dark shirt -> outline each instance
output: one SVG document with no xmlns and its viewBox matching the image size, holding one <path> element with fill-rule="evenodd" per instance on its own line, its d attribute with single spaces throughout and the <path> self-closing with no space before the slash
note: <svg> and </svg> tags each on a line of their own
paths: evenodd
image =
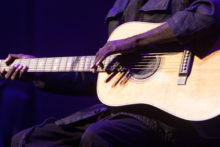
<svg viewBox="0 0 220 147">
<path fill-rule="evenodd" d="M 106 22 L 109 24 L 110 32 L 118 25 L 125 22 L 133 21 L 156 22 L 162 22 L 167 21 L 173 31 L 175 35 L 179 40 L 180 43 L 185 43 L 187 37 L 191 39 L 187 39 L 188 42 L 191 41 L 194 36 L 198 33 L 200 33 L 214 25 L 219 21 L 220 10 L 219 7 L 220 3 L 219 0 L 117 0 L 112 8 L 109 12 L 106 18 Z"/>
</svg>

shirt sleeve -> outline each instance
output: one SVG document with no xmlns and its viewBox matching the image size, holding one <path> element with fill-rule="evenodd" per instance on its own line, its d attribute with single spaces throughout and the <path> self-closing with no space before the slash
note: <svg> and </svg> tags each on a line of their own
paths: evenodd
<svg viewBox="0 0 220 147">
<path fill-rule="evenodd" d="M 181 43 L 186 43 L 191 40 L 194 36 L 195 35 L 209 29 L 211 26 L 215 25 L 219 21 L 219 17 L 220 13 L 219 14 L 220 6 L 220 1 L 218 0 L 196 0 L 191 3 L 189 7 L 182 11 L 179 11 L 176 13 L 170 18 L 167 21 L 176 36 L 180 42 Z"/>
</svg>

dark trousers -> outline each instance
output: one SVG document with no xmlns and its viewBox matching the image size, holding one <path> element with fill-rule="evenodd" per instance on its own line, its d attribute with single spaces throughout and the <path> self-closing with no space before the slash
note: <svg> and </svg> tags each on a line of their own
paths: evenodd
<svg viewBox="0 0 220 147">
<path fill-rule="evenodd" d="M 134 147 L 139 147 L 151 145 L 160 145 L 161 143 L 160 139 L 155 133 L 150 130 L 141 122 L 135 119 L 131 118 L 122 118 L 118 119 L 108 120 L 103 120 L 96 122 L 91 122 L 91 120 L 87 120 L 87 121 L 70 124 L 66 126 L 58 126 L 54 123 L 47 123 L 43 125 L 32 128 L 27 129 L 15 135 L 12 140 L 12 147 L 18 146 L 45 147 L 52 147 L 50 146 L 58 147 L 62 146 L 63 147 L 71 147 L 76 146 L 89 147 L 93 146 L 94 147 L 98 146 L 102 147 L 109 146 L 107 147 L 116 146 L 124 146 L 128 147 L 130 146 Z"/>
<path fill-rule="evenodd" d="M 157 120 L 145 117 L 144 121 L 137 115 L 121 112 L 116 113 L 112 113 L 112 111 L 101 111 L 105 109 L 94 109 L 92 106 L 91 111 L 98 110 L 96 115 L 90 113 L 90 109 L 87 111 L 78 112 L 63 119 L 59 120 L 60 125 L 56 125 L 58 121 L 54 122 L 46 121 L 39 125 L 34 126 L 19 133 L 13 136 L 11 145 L 14 147 L 24 147 L 69 147 L 77 146 L 84 147 L 113 147 L 120 147 L 124 146 L 129 147 L 162 146 L 185 146 L 220 146 L 220 140 L 205 140 L 192 132 L 191 129 L 187 131 L 183 124 L 179 129 L 176 128 L 174 129 L 167 125 L 163 124 Z M 78 121 L 73 121 L 75 117 L 83 118 L 85 119 L 78 119 Z M 88 117 L 82 117 L 84 113 L 89 114 Z"/>
</svg>

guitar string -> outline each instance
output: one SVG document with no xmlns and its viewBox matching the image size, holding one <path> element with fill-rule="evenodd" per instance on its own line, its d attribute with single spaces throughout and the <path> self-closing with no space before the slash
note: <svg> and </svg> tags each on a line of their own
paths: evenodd
<svg viewBox="0 0 220 147">
<path fill-rule="evenodd" d="M 52 71 L 56 72 L 61 71 L 65 72 L 66 71 L 85 71 L 85 69 L 81 68 L 80 70 L 80 68 L 76 69 L 70 69 L 72 68 L 68 69 L 62 69 L 64 70 L 60 69 L 53 69 L 49 68 L 39 69 L 33 68 L 29 68 L 28 71 L 38 72 L 39 71 L 44 72 L 48 71 Z M 117 71 L 122 71 L 121 68 L 115 68 L 112 70 L 111 68 L 101 69 L 99 67 L 98 71 L 114 71 L 112 72 Z M 155 68 L 126 68 L 125 72 L 126 71 L 133 70 L 144 70 L 142 69 L 148 70 L 152 70 Z M 170 72 L 175 72 L 179 71 L 179 68 L 174 68 L 176 69 L 172 68 L 173 69 L 167 68 L 160 68 L 158 69 L 166 70 Z M 92 69 L 86 69 L 87 72 L 88 71 L 92 71 Z M 124 70 L 123 71 L 124 73 Z"/>
<path fill-rule="evenodd" d="M 70 69 L 72 68 L 66 69 L 58 69 L 44 68 L 40 69 L 32 68 L 28 68 L 28 71 L 31 71 L 35 72 L 42 71 L 42 72 L 46 71 L 44 72 L 49 71 L 58 71 L 56 72 L 61 71 L 91 71 L 94 69 L 88 68 L 90 69 L 85 69 L 81 68 L 77 69 Z M 110 68 L 106 68 L 104 69 L 98 68 L 98 71 L 121 71 L 136 70 L 153 70 L 156 68 L 124 68 L 126 69 L 116 68 L 112 69 Z M 161 69 L 171 71 L 177 71 L 180 69 L 178 68 L 172 68 L 174 69 L 168 68 L 158 68 Z"/>
<path fill-rule="evenodd" d="M 54 65 L 59 66 L 57 65 L 66 66 L 69 64 L 74 65 L 75 63 L 73 60 L 72 62 L 68 62 L 67 64 L 65 63 L 60 64 L 62 63 L 56 63 L 48 62 L 50 63 L 42 62 L 38 62 L 38 64 L 36 63 L 31 63 L 31 62 L 28 64 L 22 62 L 20 63 L 21 62 L 16 62 L 11 65 L 14 65 L 19 64 L 28 65 L 32 65 L 30 66 L 37 65 L 41 65 L 43 64 L 44 66 L 48 66 L 46 65 L 50 66 Z M 133 64 L 137 65 L 144 64 L 154 64 L 159 62 L 157 61 L 142 61 L 138 62 L 134 62 L 130 63 L 130 65 Z M 182 61 L 177 60 L 179 61 L 175 60 L 177 61 L 166 61 L 166 63 L 179 63 Z M 92 63 L 88 63 L 82 62 L 86 64 L 83 65 L 88 65 Z M 2 67 L 7 67 L 7 65 L 5 64 L 3 64 Z M 80 65 L 79 61 L 77 64 Z M 111 63 L 112 62 L 108 62 L 107 64 Z M 64 64 L 66 65 L 63 65 Z"/>
<path fill-rule="evenodd" d="M 77 65 L 76 62 L 72 61 L 70 62 L 61 63 L 43 62 L 34 63 L 30 62 L 16 62 L 9 66 L 18 65 L 16 64 L 21 64 L 31 66 L 40 66 L 38 65 L 43 66 L 70 66 L 68 65 L 73 66 L 73 65 L 76 66 L 81 66 L 82 63 L 81 62 L 77 62 Z M 129 65 L 135 65 L 150 64 L 155 64 L 159 62 L 157 61 L 151 61 L 147 60 L 145 61 L 141 60 L 143 61 L 133 62 L 129 63 Z M 86 66 L 93 64 L 91 62 L 89 63 L 83 62 L 83 65 Z M 180 61 L 174 61 L 170 62 L 166 61 L 166 63 L 180 63 Z M 0 63 L 1 67 L 9 67 L 5 64 L 1 65 Z M 112 62 L 107 62 L 107 64 L 109 64 Z M 64 64 L 66 65 L 63 65 Z"/>
<path fill-rule="evenodd" d="M 24 64 L 26 63 L 22 63 L 26 61 L 25 60 L 29 62 L 29 63 L 31 64 L 27 64 L 26 65 L 30 66 L 29 68 L 29 70 L 54 70 L 50 68 L 52 67 L 46 68 L 46 66 L 57 66 L 59 69 L 60 71 L 60 68 L 72 68 L 74 71 L 74 68 L 81 69 L 85 69 L 85 67 L 87 67 L 92 68 L 88 66 L 92 64 L 90 63 L 88 64 L 84 62 L 85 63 L 84 66 L 80 65 L 81 64 L 75 65 L 73 65 L 75 60 L 76 62 L 77 60 L 79 64 L 80 63 L 80 58 L 89 58 L 93 60 L 94 60 L 95 57 L 93 56 L 86 56 L 82 57 L 78 56 L 80 57 L 64 57 L 46 58 L 42 58 L 28 59 L 18 59 L 21 61 L 19 62 Z M 152 55 L 150 53 L 150 57 L 147 53 L 147 55 L 141 55 L 142 58 L 141 59 L 142 61 L 141 62 L 137 62 L 129 65 L 129 69 L 153 69 L 154 68 L 150 68 L 151 66 L 154 67 L 154 65 L 139 65 L 142 64 L 150 64 L 148 63 L 154 64 L 158 62 L 150 61 L 149 62 L 149 57 L 151 58 L 156 56 L 152 56 L 153 55 L 162 55 L 162 53 L 153 53 Z M 39 63 L 45 64 L 43 68 L 39 67 L 39 65 L 36 66 L 36 64 L 37 63 L 31 63 L 30 59 L 31 60 L 35 61 Z M 47 63 L 46 62 L 46 61 L 42 63 L 42 60 L 50 60 L 48 59 L 52 59 L 51 62 Z M 66 65 L 62 65 L 61 62 L 62 59 L 65 59 Z M 59 58 L 60 59 L 58 64 L 54 63 L 54 59 L 55 60 Z M 72 60 L 71 62 L 68 62 L 69 58 L 73 59 Z M 174 66 L 178 66 L 179 68 L 179 65 L 172 65 L 172 69 Z M 1 67 L 6 68 L 9 66 L 4 66 L 4 65 Z M 110 55 L 106 60 L 109 58 L 111 61 L 111 57 Z M 166 54 L 166 55 L 170 53 L 163 53 L 163 55 Z M 36 67 L 32 68 L 31 66 L 35 65 L 34 66 Z M 172 62 L 169 63 L 177 63 L 172 61 Z M 67 64 L 71 63 L 71 65 L 70 66 Z M 140 67 L 140 66 L 144 66 L 141 68 Z M 177 62 L 180 63 L 180 61 Z M 136 67 L 139 66 L 139 68 Z M 173 55 L 168 55 L 171 56 Z M 167 61 L 166 63 L 168 63 Z M 170 64 L 169 66 L 171 66 Z M 116 67 L 115 69 L 117 69 Z M 167 69 L 169 69 L 168 67 Z M 74 58 L 74 61 L 73 60 Z M 40 61 L 41 59 L 41 62 Z M 134 67 L 131 67 L 132 66 Z"/>
<path fill-rule="evenodd" d="M 70 66 L 62 66 L 58 64 L 56 65 L 52 64 L 54 65 L 50 64 L 52 65 L 48 65 L 41 67 L 43 66 L 36 66 L 34 65 L 36 64 L 32 64 L 35 66 L 30 65 L 22 65 L 25 66 L 29 66 L 29 69 L 33 69 L 40 68 L 38 69 L 42 68 L 42 69 L 46 68 L 50 68 L 54 67 L 59 68 L 81 68 L 79 69 L 86 68 L 90 68 L 92 67 L 86 66 L 80 66 L 76 65 Z M 121 69 L 121 67 L 134 68 L 139 68 L 137 67 L 142 68 L 152 68 L 150 67 L 154 68 L 156 66 L 154 65 L 140 65 L 130 64 L 132 65 L 124 66 L 120 66 Z M 179 63 L 178 65 L 166 65 L 166 67 L 173 68 L 180 67 Z M 1 66 L 4 68 L 9 68 L 13 66 L 11 66 Z M 108 67 L 110 68 L 113 66 Z M 91 64 L 86 64 L 89 65 Z M 106 67 L 108 66 L 103 66 Z"/>
<path fill-rule="evenodd" d="M 89 63 L 88 65 L 87 63 L 83 65 L 79 64 L 75 65 L 74 64 L 68 65 L 69 64 L 65 65 L 53 63 L 51 64 L 46 63 L 44 64 L 32 64 L 34 63 L 26 64 L 24 62 L 23 66 L 29 66 L 29 68 L 49 68 L 53 67 L 66 68 L 71 68 L 69 67 L 76 68 L 91 68 L 91 64 Z M 156 64 L 159 62 L 136 62 L 138 63 L 134 63 L 127 65 L 124 66 L 127 67 L 145 67 L 143 68 L 149 67 L 147 68 L 151 67 L 155 67 L 156 66 L 151 64 Z M 167 65 L 166 67 L 179 67 L 180 65 L 180 61 L 179 61 L 174 64 Z M 6 68 L 9 68 L 17 64 L 14 64 L 10 66 L 5 65 L 1 66 L 0 67 Z M 165 62 L 168 63 L 174 63 L 174 62 Z M 107 67 L 107 65 L 103 65 L 106 67 Z M 176 63 L 178 63 L 177 65 Z M 123 66 L 122 64 L 121 66 Z M 151 65 L 148 65 L 149 64 Z"/>
<path fill-rule="evenodd" d="M 70 59 L 74 59 L 78 60 L 80 58 L 86 58 L 95 59 L 95 56 L 79 56 L 75 57 L 50 57 L 46 58 L 48 57 L 42 58 L 35 58 L 21 59 L 15 59 L 18 60 L 48 60 L 52 59 L 50 60 L 63 59 L 68 59 L 66 60 Z M 160 55 L 162 54 L 160 53 L 156 53 L 151 55 L 146 54 L 148 55 L 143 55 L 143 54 L 139 56 L 144 57 L 146 58 L 147 57 L 160 57 L 160 56 L 155 56 L 155 54 Z M 122 56 L 120 55 L 111 55 L 106 58 L 106 59 L 111 58 L 115 57 L 114 58 L 117 56 Z M 166 54 L 166 53 L 162 55 L 167 55 L 165 56 L 167 57 L 172 56 L 174 55 Z M 4 61 L 5 60 L 0 60 L 0 61 Z M 162 57 L 164 56 L 161 56 L 161 58 Z"/>
<path fill-rule="evenodd" d="M 92 67 L 86 68 L 83 66 L 58 66 L 56 67 L 56 65 L 54 65 L 56 68 L 51 67 L 52 66 L 48 67 L 35 67 L 37 66 L 33 67 L 29 66 L 28 70 L 61 70 L 63 69 L 64 70 L 66 69 L 69 70 L 67 69 L 72 70 L 70 69 L 75 70 L 81 70 L 85 69 L 86 71 L 86 69 L 90 70 L 91 68 Z M 127 69 L 149 69 L 147 70 L 155 69 L 155 66 L 153 65 L 136 65 L 134 66 L 129 66 L 124 68 Z M 160 67 L 160 69 L 176 69 L 180 67 L 179 65 L 177 66 L 172 66 Z M 109 70 L 112 68 L 110 67 L 108 68 L 104 68 L 105 70 Z M 115 67 L 117 68 L 113 68 L 116 70 L 122 68 L 120 67 Z M 2 67 L 8 69 L 6 68 L 11 68 L 7 66 L 2 66 Z"/>
<path fill-rule="evenodd" d="M 79 56 L 75 57 L 56 57 L 42 58 L 36 58 L 22 59 L 17 59 L 17 61 L 20 60 L 24 61 L 25 60 L 49 60 L 52 59 L 50 60 L 62 59 L 63 58 L 67 60 L 70 59 L 74 59 L 78 60 L 80 58 L 90 58 L 90 60 L 93 59 L 91 60 L 95 59 L 95 56 Z M 161 53 L 152 53 L 152 55 L 145 55 L 141 55 L 141 57 L 151 57 L 152 59 L 153 56 L 151 56 L 157 54 L 157 55 L 161 55 Z M 165 57 L 174 56 L 169 54 L 171 53 L 164 53 L 162 54 L 167 56 Z M 108 58 L 117 57 L 115 55 L 110 55 L 112 56 L 107 57 L 108 60 Z M 154 56 L 155 57 L 160 57 L 160 56 Z M 0 61 L 4 61 L 5 60 L 0 60 Z M 118 56 L 120 56 L 119 54 Z M 162 55 L 161 58 L 162 57 L 163 57 Z"/>
</svg>

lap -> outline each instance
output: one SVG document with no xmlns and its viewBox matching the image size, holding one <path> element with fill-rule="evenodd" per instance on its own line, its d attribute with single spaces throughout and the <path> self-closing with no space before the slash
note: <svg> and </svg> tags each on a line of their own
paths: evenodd
<svg viewBox="0 0 220 147">
<path fill-rule="evenodd" d="M 153 141 L 158 143 L 158 137 L 151 131 L 141 122 L 132 118 L 119 118 L 121 119 L 106 120 L 102 120 L 95 122 L 91 122 L 87 121 L 78 123 L 74 123 L 63 127 L 59 126 L 54 123 L 48 123 L 42 126 L 38 127 L 30 128 L 19 133 L 13 137 L 12 146 L 18 146 L 19 143 L 23 143 L 27 146 L 48 146 L 94 146 L 98 145 L 103 146 L 123 146 L 121 145 L 128 146 L 145 146 Z"/>
<path fill-rule="evenodd" d="M 79 140 L 82 133 L 80 131 L 76 132 L 69 131 L 62 128 L 54 123 L 48 123 L 41 127 L 37 127 L 29 128 L 21 132 L 20 132 L 14 136 L 13 137 L 12 142 L 12 146 L 18 146 L 22 145 L 34 147 L 39 147 L 39 146 L 43 147 L 56 146 L 65 146 L 63 147 L 73 146 L 74 140 L 76 145 L 78 138 Z M 74 138 L 73 140 L 73 136 L 75 136 Z"/>
<path fill-rule="evenodd" d="M 101 142 L 105 142 L 99 145 L 108 144 L 108 146 L 128 146 L 126 147 L 133 146 L 139 146 L 139 147 L 143 146 L 152 145 L 150 144 L 158 145 L 162 143 L 161 139 L 157 135 L 156 133 L 152 131 L 145 125 L 141 122 L 135 119 L 131 118 L 119 118 L 121 119 L 106 120 L 97 122 L 90 125 L 85 131 L 81 139 L 81 145 L 86 146 L 91 146 L 92 140 L 95 140 Z"/>
<path fill-rule="evenodd" d="M 72 146 L 83 146 L 87 147 L 92 146 L 147 146 L 164 145 L 162 146 L 173 144 L 173 142 L 165 142 L 158 132 L 154 130 L 148 125 L 137 119 L 128 115 L 112 115 L 107 113 L 107 115 L 103 115 L 103 117 L 93 117 L 84 119 L 76 122 L 63 125 L 58 125 L 55 123 L 44 123 L 25 130 L 15 135 L 12 140 L 12 146 L 18 146 L 24 144 L 28 147 L 29 146 L 35 147 L 42 146 L 40 147 L 61 146 L 65 147 Z M 179 146 L 185 143 L 187 140 L 183 140 L 177 145 Z"/>
</svg>

